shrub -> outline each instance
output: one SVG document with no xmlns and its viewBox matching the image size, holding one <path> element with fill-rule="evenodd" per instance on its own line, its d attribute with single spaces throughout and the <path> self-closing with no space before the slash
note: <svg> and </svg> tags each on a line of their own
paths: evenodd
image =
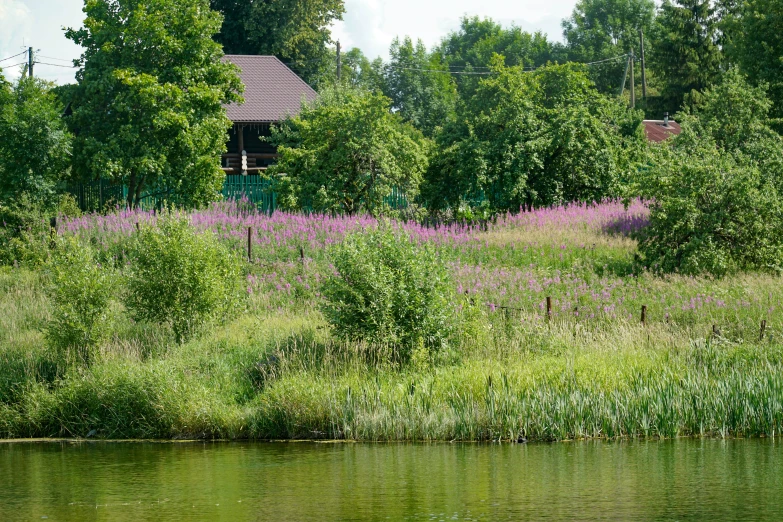
<svg viewBox="0 0 783 522">
<path fill-rule="evenodd" d="M 0 203 L 0 263 L 8 265 L 21 264 L 32 266 L 37 266 L 43 263 L 48 256 L 50 239 L 50 222 L 44 207 L 40 202 L 36 202 L 23 193 L 17 200 L 7 204 Z"/>
<path fill-rule="evenodd" d="M 199 234 L 190 225 L 187 218 L 169 214 L 162 215 L 157 227 L 146 227 L 141 229 L 131 250 L 131 263 L 126 304 L 136 319 L 170 324 L 178 342 L 183 342 L 205 324 L 225 314 L 233 308 L 239 285 L 239 263 L 235 256 L 209 232 Z"/>
<path fill-rule="evenodd" d="M 338 336 L 344 339 L 397 344 L 402 348 L 401 354 L 407 358 L 413 348 L 425 347 L 437 349 L 447 339 L 449 332 L 449 304 L 451 287 L 448 272 L 431 245 L 416 244 L 400 231 L 382 226 L 376 230 L 358 232 L 351 234 L 331 251 L 335 274 L 325 282 L 322 290 L 326 301 L 323 307 L 324 314 Z"/>
<path fill-rule="evenodd" d="M 663 149 L 646 185 L 647 196 L 654 198 L 651 203 L 650 225 L 641 231 L 639 248 L 642 264 L 655 271 L 693 274 L 707 273 L 718 276 L 743 270 L 779 270 L 783 244 L 783 207 L 773 183 L 757 166 L 737 160 L 729 154 L 720 152 L 709 138 L 696 136 L 687 128 L 679 138 L 674 149 Z"/>
<path fill-rule="evenodd" d="M 51 282 L 50 292 L 54 305 L 53 318 L 48 325 L 47 338 L 52 346 L 69 360 L 87 364 L 91 361 L 94 348 L 108 337 L 112 323 L 111 319 L 110 302 L 117 287 L 115 274 L 112 268 L 102 266 L 97 262 L 95 253 L 91 246 L 80 244 L 74 237 L 59 239 L 49 262 Z"/>
</svg>

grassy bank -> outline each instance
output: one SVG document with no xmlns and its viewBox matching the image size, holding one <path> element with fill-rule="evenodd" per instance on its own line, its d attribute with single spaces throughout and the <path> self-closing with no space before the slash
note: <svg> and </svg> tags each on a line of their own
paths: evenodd
<svg viewBox="0 0 783 522">
<path fill-rule="evenodd" d="M 530 439 L 555 440 L 585 437 L 661 436 L 776 436 L 783 426 L 783 347 L 779 333 L 783 292 L 778 276 L 748 274 L 717 280 L 634 273 L 633 258 L 636 246 L 627 233 L 645 225 L 645 209 L 637 203 L 627 210 L 617 204 L 544 210 L 501 219 L 487 230 L 452 227 L 433 229 L 403 225 L 412 238 L 433 243 L 454 276 L 454 307 L 472 302 L 479 310 L 470 329 L 438 355 L 417 354 L 405 365 L 389 362 L 395 347 L 335 342 L 319 310 L 321 281 L 331 273 L 327 248 L 352 230 L 375 226 L 372 219 L 253 215 L 229 204 L 190 216 L 195 226 L 216 232 L 226 244 L 245 254 L 248 226 L 253 231 L 252 263 L 245 263 L 245 298 L 241 309 L 227 322 L 182 345 L 165 326 L 133 322 L 124 315 L 89 367 L 65 363 L 47 348 L 43 332 L 51 313 L 45 271 L 7 267 L 0 277 L 0 437 L 84 436 L 94 430 L 99 438 L 341 438 L 367 440 L 472 440 L 515 439 L 520 432 Z M 106 259 L 123 259 L 123 240 L 134 233 L 136 224 L 153 227 L 156 217 L 142 212 L 88 217 L 63 224 L 60 233 L 78 236 L 98 247 Z M 553 299 L 552 319 L 546 318 L 546 296 Z M 647 305 L 647 325 L 640 325 L 640 309 Z M 760 321 L 768 321 L 761 340 Z"/>
</svg>

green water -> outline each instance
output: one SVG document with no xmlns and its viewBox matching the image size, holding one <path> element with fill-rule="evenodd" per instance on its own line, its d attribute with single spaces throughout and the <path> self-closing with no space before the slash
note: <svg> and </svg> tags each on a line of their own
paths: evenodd
<svg viewBox="0 0 783 522">
<path fill-rule="evenodd" d="M 575 520 L 783 520 L 783 443 L 769 440 L 682 440 L 661 442 L 571 443 L 516 445 L 443 444 L 423 445 L 384 444 L 236 443 L 0 443 L 0 520 L 156 520 Z"/>
</svg>

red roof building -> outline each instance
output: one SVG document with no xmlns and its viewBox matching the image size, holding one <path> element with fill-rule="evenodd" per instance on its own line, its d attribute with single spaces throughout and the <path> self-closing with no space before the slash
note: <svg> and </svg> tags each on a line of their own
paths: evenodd
<svg viewBox="0 0 783 522">
<path fill-rule="evenodd" d="M 669 138 L 669 137 L 679 135 L 681 132 L 681 126 L 672 120 L 666 119 L 664 120 L 644 120 L 645 132 L 648 140 L 652 142 L 662 142 Z"/>
<path fill-rule="evenodd" d="M 277 154 L 276 148 L 260 139 L 270 135 L 270 124 L 284 120 L 288 116 L 295 116 L 300 110 L 303 102 L 312 102 L 318 94 L 295 73 L 277 58 L 273 56 L 241 55 L 225 55 L 224 60 L 235 64 L 240 70 L 240 77 L 245 87 L 243 104 L 231 104 L 226 107 L 228 116 L 234 124 L 230 132 L 227 148 L 228 152 L 223 156 L 222 163 L 225 171 L 236 173 L 241 172 L 242 151 L 246 151 L 248 171 L 255 172 L 262 170 L 275 161 Z"/>
</svg>

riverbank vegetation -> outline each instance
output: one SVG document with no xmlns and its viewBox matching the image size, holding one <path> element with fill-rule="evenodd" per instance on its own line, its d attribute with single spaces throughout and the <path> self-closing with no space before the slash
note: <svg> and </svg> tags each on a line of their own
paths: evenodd
<svg viewBox="0 0 783 522">
<path fill-rule="evenodd" d="M 647 226 L 648 209 L 638 201 L 626 208 L 617 202 L 588 207 L 577 205 L 504 216 L 485 230 L 454 225 L 433 229 L 410 223 L 381 223 L 434 252 L 449 282 L 448 324 L 436 348 L 430 343 L 383 343 L 383 338 L 332 334 L 335 320 L 324 313 L 331 306 L 321 290 L 345 265 L 332 264 L 336 246 L 378 227 L 374 218 L 309 216 L 279 213 L 270 217 L 227 202 L 187 216 L 195 230 L 209 231 L 242 262 L 242 287 L 234 312 L 180 343 L 173 323 L 129 314 L 125 302 L 134 262 L 128 246 L 166 217 L 138 211 L 64 219 L 59 234 L 91 246 L 98 264 L 122 279 L 105 308 L 114 317 L 108 337 L 97 336 L 88 361 L 65 358 L 47 342 L 47 327 L 58 321 L 57 297 L 49 292 L 57 276 L 51 269 L 5 268 L 0 275 L 3 314 L 0 320 L 0 433 L 5 437 L 94 435 L 109 438 L 318 438 L 360 440 L 515 440 L 521 434 L 532 440 L 555 440 L 584 437 L 775 436 L 783 425 L 783 346 L 780 341 L 780 281 L 777 275 L 739 274 L 718 279 L 680 275 L 658 276 L 636 269 L 636 242 L 628 236 Z M 247 261 L 247 228 L 251 228 L 251 261 Z M 642 306 L 646 306 L 645 324 L 640 323 Z"/>
</svg>

